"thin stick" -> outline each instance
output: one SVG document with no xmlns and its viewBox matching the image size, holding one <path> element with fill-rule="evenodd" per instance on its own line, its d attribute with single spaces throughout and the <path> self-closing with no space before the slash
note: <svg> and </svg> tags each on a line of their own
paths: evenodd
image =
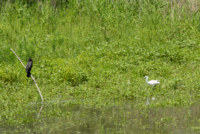
<svg viewBox="0 0 200 134">
<path fill-rule="evenodd" d="M 44 100 L 40 90 L 36 82 L 35 78 L 31 75 L 31 77 L 35 83 L 36 86 L 41 97 L 42 101 L 43 103 L 44 101 Z M 25 68 L 26 68 L 22 61 L 21 60 L 13 50 L 14 49 L 10 48 L 15 55 L 19 60 L 24 67 Z"/>
</svg>

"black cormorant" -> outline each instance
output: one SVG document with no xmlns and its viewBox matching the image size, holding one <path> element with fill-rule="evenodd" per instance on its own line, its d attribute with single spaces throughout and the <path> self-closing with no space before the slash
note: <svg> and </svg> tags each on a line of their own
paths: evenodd
<svg viewBox="0 0 200 134">
<path fill-rule="evenodd" d="M 31 72 L 32 65 L 33 63 L 32 58 L 28 58 L 28 62 L 26 66 L 27 77 L 30 77 L 31 75 L 30 70 Z"/>
</svg>

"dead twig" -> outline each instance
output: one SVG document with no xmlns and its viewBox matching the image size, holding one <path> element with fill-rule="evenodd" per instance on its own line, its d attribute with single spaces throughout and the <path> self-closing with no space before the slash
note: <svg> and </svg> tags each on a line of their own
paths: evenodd
<svg viewBox="0 0 200 134">
<path fill-rule="evenodd" d="M 42 100 L 43 103 L 44 101 L 44 100 L 40 90 L 36 82 L 35 78 L 31 75 L 31 77 L 35 83 L 35 84 L 40 95 Z M 12 51 L 19 60 L 24 67 L 25 69 L 26 67 L 21 60 L 17 55 L 11 47 L 11 49 Z"/>
</svg>

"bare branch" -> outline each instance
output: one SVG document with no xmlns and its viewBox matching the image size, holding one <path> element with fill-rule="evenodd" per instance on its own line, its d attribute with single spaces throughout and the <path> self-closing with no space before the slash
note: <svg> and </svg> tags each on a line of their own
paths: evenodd
<svg viewBox="0 0 200 134">
<path fill-rule="evenodd" d="M 35 83 L 36 86 L 41 97 L 42 101 L 43 103 L 44 101 L 44 100 L 40 90 L 36 82 L 35 78 L 31 75 L 31 77 Z M 22 61 L 21 60 L 13 50 L 14 49 L 10 48 L 15 55 L 19 60 L 24 67 L 25 68 L 26 68 Z"/>
</svg>

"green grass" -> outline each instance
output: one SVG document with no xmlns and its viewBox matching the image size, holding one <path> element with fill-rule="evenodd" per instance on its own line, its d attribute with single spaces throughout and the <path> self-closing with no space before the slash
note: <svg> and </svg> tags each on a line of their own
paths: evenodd
<svg viewBox="0 0 200 134">
<path fill-rule="evenodd" d="M 41 5 L 16 2 L 11 4 L 8 2 L 2 3 L 0 15 L 0 80 L 0 92 L 1 110 L 5 110 L 5 115 L 10 110 L 17 108 L 21 109 L 29 102 L 41 101 L 40 97 L 34 84 L 31 79 L 27 79 L 25 70 L 10 49 L 11 47 L 15 51 L 26 65 L 29 56 L 33 58 L 33 67 L 31 73 L 36 79 L 46 102 L 54 100 L 85 99 L 85 104 L 95 106 L 103 106 L 109 104 L 113 101 L 124 101 L 128 100 L 135 101 L 144 100 L 151 94 L 158 100 L 151 104 L 152 107 L 162 107 L 191 105 L 199 99 L 200 95 L 199 91 L 200 87 L 200 72 L 199 68 L 200 60 L 200 13 L 189 2 L 176 2 L 172 3 L 166 0 L 148 1 L 149 2 L 133 1 L 129 2 L 123 1 L 112 1 L 104 0 L 93 2 L 89 0 L 85 0 L 81 2 L 71 0 L 65 3 L 53 7 L 50 2 L 45 2 Z M 150 79 L 157 79 L 161 82 L 155 91 L 152 91 L 150 86 L 146 84 L 143 79 L 147 74 Z M 138 107 L 145 106 L 143 101 Z"/>
</svg>

